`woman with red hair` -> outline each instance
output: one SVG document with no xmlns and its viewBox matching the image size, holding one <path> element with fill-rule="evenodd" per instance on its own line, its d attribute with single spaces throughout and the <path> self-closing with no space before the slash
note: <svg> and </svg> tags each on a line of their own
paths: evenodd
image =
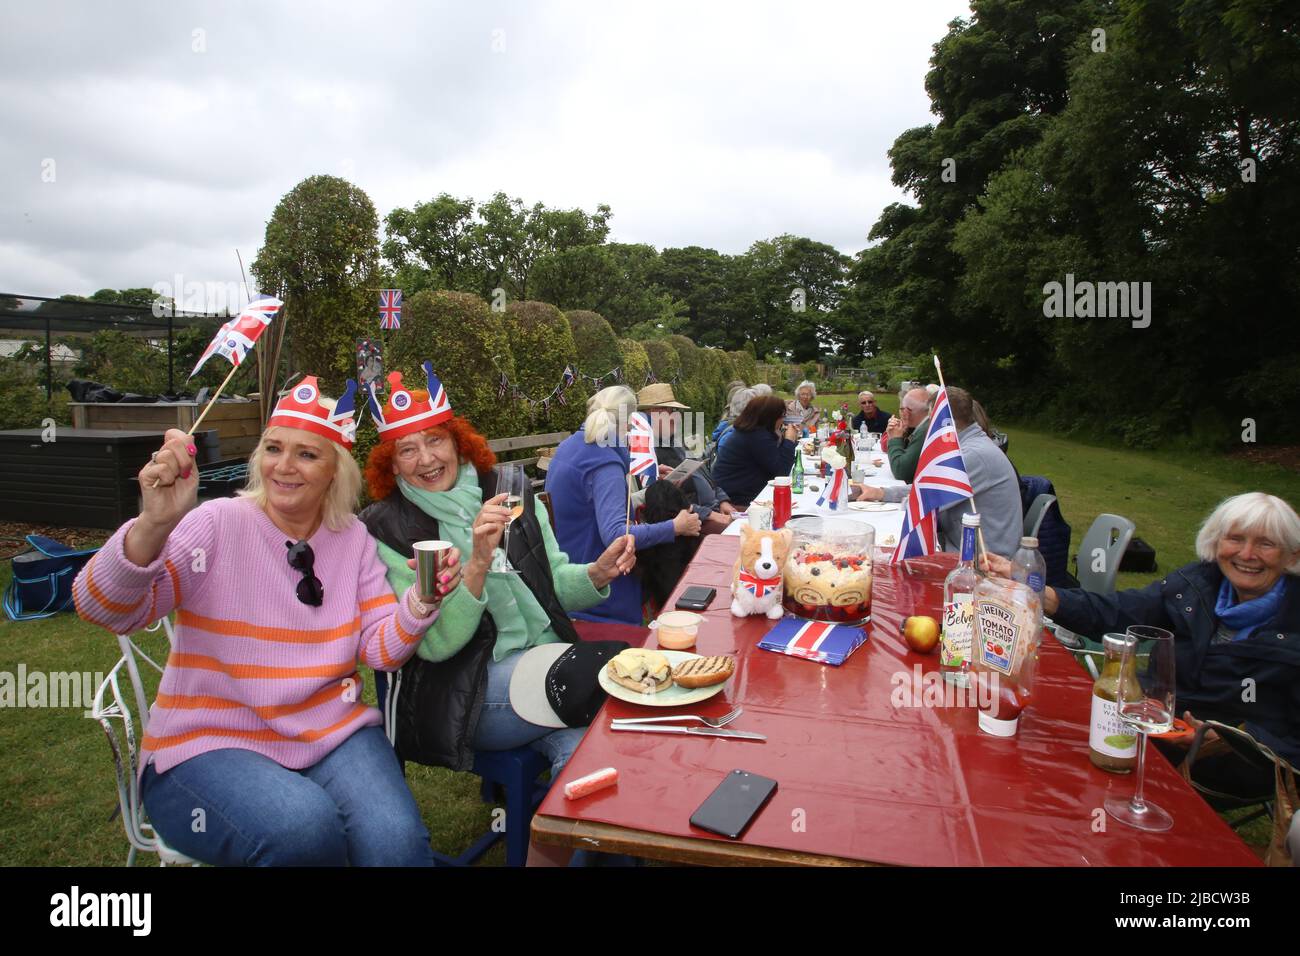
<svg viewBox="0 0 1300 956">
<path fill-rule="evenodd" d="M 409 758 L 458 770 L 470 770 L 475 750 L 504 750 L 529 745 L 547 756 L 556 777 L 583 735 L 589 715 L 577 726 L 526 707 L 530 721 L 516 711 L 521 691 L 510 686 L 522 653 L 546 645 L 572 645 L 580 642 L 567 613 L 596 605 L 609 596 L 609 583 L 633 568 L 636 555 L 630 538 L 617 540 L 592 564 L 573 565 L 556 543 L 543 505 L 526 492 L 522 514 L 511 525 L 507 557 L 518 573 L 492 571 L 492 560 L 511 514 L 497 488 L 496 460 L 486 441 L 467 420 L 455 416 L 441 384 L 425 362 L 429 391 L 404 388 L 400 371 L 389 374 L 389 399 L 384 407 L 371 395 L 371 408 L 381 440 L 370 453 L 365 475 L 374 502 L 360 516 L 375 538 L 391 585 L 413 579 L 406 561 L 416 540 L 450 540 L 463 554 L 462 583 L 444 598 L 438 620 L 424 634 L 416 654 L 439 666 L 418 668 L 418 709 L 408 710 L 416 695 L 404 678 L 397 706 L 399 735 L 410 715 L 418 742 Z M 577 708 L 559 708 L 571 722 L 587 710 L 584 697 Z M 520 668 L 521 678 L 533 668 Z"/>
</svg>

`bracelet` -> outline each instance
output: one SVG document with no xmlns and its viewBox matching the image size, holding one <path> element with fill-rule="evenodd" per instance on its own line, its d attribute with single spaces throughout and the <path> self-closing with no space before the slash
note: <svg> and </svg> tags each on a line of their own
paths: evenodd
<svg viewBox="0 0 1300 956">
<path fill-rule="evenodd" d="M 428 616 L 437 608 L 437 604 L 430 605 L 426 604 L 412 591 L 410 594 L 408 602 L 408 609 L 417 617 L 423 618 Z"/>
</svg>

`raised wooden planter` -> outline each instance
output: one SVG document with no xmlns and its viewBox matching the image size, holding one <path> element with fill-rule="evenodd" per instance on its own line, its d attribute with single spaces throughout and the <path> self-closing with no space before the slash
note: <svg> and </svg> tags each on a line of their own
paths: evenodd
<svg viewBox="0 0 1300 956">
<path fill-rule="evenodd" d="M 138 431 L 163 431 L 173 427 L 187 432 L 204 407 L 194 403 L 73 403 L 71 405 L 74 428 L 88 429 Z M 220 445 L 219 456 L 223 458 L 247 457 L 253 451 L 262 432 L 258 401 L 244 402 L 218 402 L 204 419 L 201 428 L 217 430 Z"/>
</svg>

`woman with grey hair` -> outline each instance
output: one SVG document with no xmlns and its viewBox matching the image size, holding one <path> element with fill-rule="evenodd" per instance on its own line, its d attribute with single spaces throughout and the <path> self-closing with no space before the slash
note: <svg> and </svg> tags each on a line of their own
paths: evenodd
<svg viewBox="0 0 1300 956">
<path fill-rule="evenodd" d="M 587 563 L 594 561 L 628 531 L 628 475 L 631 464 L 627 438 L 628 416 L 637 409 L 637 396 L 625 386 L 617 385 L 600 390 L 587 401 L 588 414 L 582 426 L 558 446 L 547 473 L 546 486 L 553 509 L 556 541 L 573 563 Z M 609 582 L 609 599 L 570 616 L 580 619 L 638 624 L 642 622 L 642 598 L 639 578 L 621 575 Z M 672 519 L 649 524 L 634 524 L 629 527 L 637 551 L 674 541 L 677 536 L 699 537 L 702 521 L 687 507 Z"/>
<path fill-rule="evenodd" d="M 1102 596 L 1079 589 L 1044 589 L 1043 609 L 1059 624 L 1084 635 L 1120 632 L 1133 625 L 1154 625 L 1174 633 L 1177 706 L 1194 727 L 1207 718 L 1240 727 L 1294 764 L 1300 764 L 1300 518 L 1288 503 L 1267 493 L 1250 492 L 1225 499 L 1209 516 L 1196 537 L 1197 560 L 1142 588 Z M 1201 759 L 1195 763 L 1194 779 L 1212 790 L 1249 795 L 1273 793 L 1272 768 L 1254 764 L 1232 751 L 1215 760 Z M 985 566 L 996 574 L 1009 576 L 1009 561 L 991 555 Z"/>
<path fill-rule="evenodd" d="M 822 412 L 812 404 L 816 396 L 816 387 L 810 380 L 803 380 L 796 389 L 796 398 L 787 401 L 786 422 L 795 425 L 800 428 L 816 429 L 821 417 Z"/>
</svg>

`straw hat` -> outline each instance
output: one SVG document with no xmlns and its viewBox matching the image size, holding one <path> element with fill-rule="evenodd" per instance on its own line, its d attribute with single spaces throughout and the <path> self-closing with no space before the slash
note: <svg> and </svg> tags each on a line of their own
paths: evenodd
<svg viewBox="0 0 1300 956">
<path fill-rule="evenodd" d="M 638 405 L 639 409 L 658 408 L 670 408 L 686 409 L 690 407 L 676 401 L 671 384 L 667 383 L 654 383 L 643 388 L 637 394 Z"/>
</svg>

